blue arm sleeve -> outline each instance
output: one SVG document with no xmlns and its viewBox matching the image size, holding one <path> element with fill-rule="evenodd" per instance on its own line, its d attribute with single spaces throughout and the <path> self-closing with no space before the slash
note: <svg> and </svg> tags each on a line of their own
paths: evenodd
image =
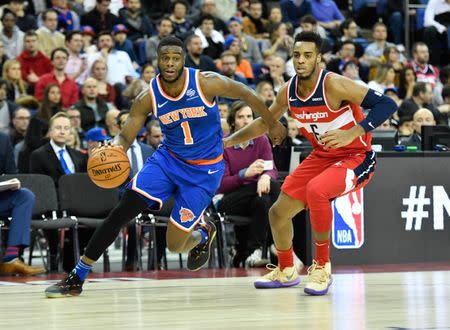
<svg viewBox="0 0 450 330">
<path fill-rule="evenodd" d="M 361 105 L 363 107 L 370 110 L 367 116 L 363 121 L 359 122 L 359 125 L 367 132 L 372 130 L 383 123 L 385 121 L 397 110 L 397 106 L 393 100 L 386 96 L 382 94 L 371 89 L 369 89 Z"/>
</svg>

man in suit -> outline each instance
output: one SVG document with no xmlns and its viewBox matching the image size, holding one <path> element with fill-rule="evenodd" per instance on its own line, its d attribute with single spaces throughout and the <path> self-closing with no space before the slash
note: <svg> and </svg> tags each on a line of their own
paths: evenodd
<svg viewBox="0 0 450 330">
<path fill-rule="evenodd" d="M 35 201 L 35 195 L 29 190 L 25 188 L 21 188 L 21 184 L 19 180 L 15 178 L 7 181 L 0 179 L 2 184 L 8 184 L 8 189 L 0 188 L 0 219 L 5 219 L 10 216 L 8 239 L 6 251 L 0 264 L 0 273 L 7 274 L 13 274 L 32 275 L 45 272 L 45 269 L 38 267 L 32 267 L 24 264 L 19 257 L 20 253 L 25 247 L 29 246 L 30 238 L 30 229 L 32 213 Z M 0 133 L 0 175 L 18 173 L 15 165 L 12 145 L 8 135 Z"/>
<path fill-rule="evenodd" d="M 57 187 L 58 181 L 62 175 L 87 171 L 87 156 L 78 151 L 65 145 L 70 133 L 71 126 L 69 117 L 65 113 L 59 112 L 49 120 L 49 133 L 50 141 L 34 151 L 32 153 L 30 157 L 30 173 L 46 174 L 53 178 Z"/>
<path fill-rule="evenodd" d="M 142 168 L 144 163 L 146 162 L 147 158 L 151 157 L 155 150 L 151 147 L 138 141 L 135 139 L 128 150 L 127 153 L 130 163 L 131 170 L 130 171 L 130 179 Z M 134 271 L 135 260 L 136 256 L 136 228 L 131 224 L 127 227 L 128 233 L 127 258 L 125 268 L 125 270 L 130 271 Z M 121 130 L 125 122 L 129 115 L 129 110 L 122 110 L 117 117 L 117 124 Z M 157 242 L 164 241 L 164 247 L 158 247 L 158 251 L 163 251 L 165 248 L 165 231 L 162 238 L 158 237 Z M 161 236 L 158 232 L 157 235 Z"/>
<path fill-rule="evenodd" d="M 81 172 L 87 172 L 87 156 L 80 152 L 65 145 L 70 133 L 71 123 L 68 115 L 62 112 L 57 112 L 49 121 L 49 129 L 48 133 L 50 140 L 42 146 L 31 153 L 30 160 L 30 173 L 35 173 L 49 175 L 54 181 L 57 188 L 58 186 L 58 181 L 61 176 Z M 58 242 L 58 234 L 57 230 L 47 230 L 46 234 L 49 241 L 51 258 L 50 270 L 57 270 L 56 258 Z M 74 264 L 73 255 L 69 245 L 71 242 L 69 235 L 65 237 L 69 240 L 65 246 L 65 253 L 63 263 L 63 269 L 71 269 Z M 82 250 L 84 239 L 89 239 L 91 233 L 80 230 L 79 234 L 80 244 Z"/>
</svg>

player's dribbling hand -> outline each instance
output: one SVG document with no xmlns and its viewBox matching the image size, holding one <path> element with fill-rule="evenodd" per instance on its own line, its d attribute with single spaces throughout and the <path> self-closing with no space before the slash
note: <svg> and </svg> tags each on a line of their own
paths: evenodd
<svg viewBox="0 0 450 330">
<path fill-rule="evenodd" d="M 99 142 L 99 145 L 91 149 L 91 153 L 93 153 L 99 150 L 102 150 L 108 148 L 119 148 L 123 149 L 124 148 L 120 145 L 117 145 L 113 143 L 115 141 L 111 139 L 112 140 L 104 140 L 103 142 Z"/>
<path fill-rule="evenodd" d="M 277 121 L 275 125 L 271 128 L 269 130 L 269 136 L 272 142 L 273 146 L 280 145 L 286 137 L 287 131 L 283 124 L 281 122 Z"/>
</svg>

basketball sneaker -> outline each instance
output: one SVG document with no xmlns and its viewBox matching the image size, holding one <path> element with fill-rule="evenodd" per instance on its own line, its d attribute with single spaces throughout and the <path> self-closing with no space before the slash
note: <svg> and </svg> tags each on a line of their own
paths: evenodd
<svg viewBox="0 0 450 330">
<path fill-rule="evenodd" d="M 67 277 L 56 284 L 49 287 L 45 290 L 46 297 L 51 298 L 59 298 L 73 296 L 77 296 L 81 294 L 82 290 L 82 286 L 84 282 L 78 276 L 74 269 L 66 276 Z"/>
<path fill-rule="evenodd" d="M 202 267 L 208 262 L 210 255 L 210 251 L 211 245 L 216 235 L 217 230 L 213 222 L 206 222 L 202 225 L 207 229 L 208 234 L 208 238 L 205 243 L 199 244 L 189 251 L 187 262 L 187 266 L 188 270 L 194 271 L 198 270 Z"/>
<path fill-rule="evenodd" d="M 331 271 L 331 263 L 327 262 L 324 266 L 319 266 L 316 260 L 313 260 L 313 264 L 307 269 L 308 273 L 304 290 L 304 292 L 310 295 L 324 295 L 328 293 L 328 290 L 332 282 Z"/>
<path fill-rule="evenodd" d="M 254 282 L 255 288 L 283 288 L 295 286 L 300 283 L 300 279 L 297 268 L 295 265 L 292 267 L 285 267 L 282 271 L 279 267 L 272 264 L 270 264 L 265 267 L 271 271 L 260 279 Z"/>
</svg>

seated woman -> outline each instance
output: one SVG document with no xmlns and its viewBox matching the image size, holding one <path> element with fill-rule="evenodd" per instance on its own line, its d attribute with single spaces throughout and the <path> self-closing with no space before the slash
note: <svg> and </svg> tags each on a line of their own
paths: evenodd
<svg viewBox="0 0 450 330">
<path fill-rule="evenodd" d="M 2 72 L 3 78 L 7 83 L 8 86 L 7 97 L 8 100 L 14 102 L 18 98 L 27 95 L 27 84 L 23 81 L 21 71 L 21 66 L 20 62 L 14 59 L 9 59 L 4 63 Z"/>
<path fill-rule="evenodd" d="M 150 81 L 155 77 L 156 73 L 154 66 L 148 63 L 143 66 L 142 71 L 141 78 L 135 80 L 130 84 L 127 87 L 123 93 L 123 95 L 127 100 L 131 102 L 141 91 L 149 87 Z"/>
<path fill-rule="evenodd" d="M 377 91 L 383 94 L 385 89 L 387 88 L 391 88 L 395 87 L 394 83 L 395 77 L 395 72 L 393 66 L 390 64 L 381 64 L 378 68 L 374 80 L 369 81 L 368 86 L 368 87 Z"/>
<path fill-rule="evenodd" d="M 241 227 L 235 227 L 236 234 L 238 242 L 237 247 L 237 253 L 233 261 L 234 266 L 238 266 L 244 262 L 246 266 L 251 267 L 263 266 L 269 262 L 262 255 L 262 248 L 267 243 L 268 227 L 268 212 L 280 193 L 280 184 L 276 181 L 278 172 L 274 166 L 272 150 L 268 137 L 264 135 L 240 145 L 225 149 L 224 153 L 225 171 L 218 193 L 224 194 L 218 205 L 219 212 L 229 215 L 237 215 L 249 217 L 253 220 L 249 226 Z M 238 101 L 232 104 L 228 120 L 232 133 L 243 128 L 254 120 L 254 113 L 244 102 Z"/>
<path fill-rule="evenodd" d="M 99 82 L 97 83 L 98 89 L 98 99 L 99 99 L 107 103 L 111 108 L 113 104 L 116 104 L 116 91 L 112 85 L 106 82 L 107 70 L 108 70 L 107 65 L 105 61 L 100 59 L 93 62 L 91 69 L 91 76 Z"/>
</svg>

